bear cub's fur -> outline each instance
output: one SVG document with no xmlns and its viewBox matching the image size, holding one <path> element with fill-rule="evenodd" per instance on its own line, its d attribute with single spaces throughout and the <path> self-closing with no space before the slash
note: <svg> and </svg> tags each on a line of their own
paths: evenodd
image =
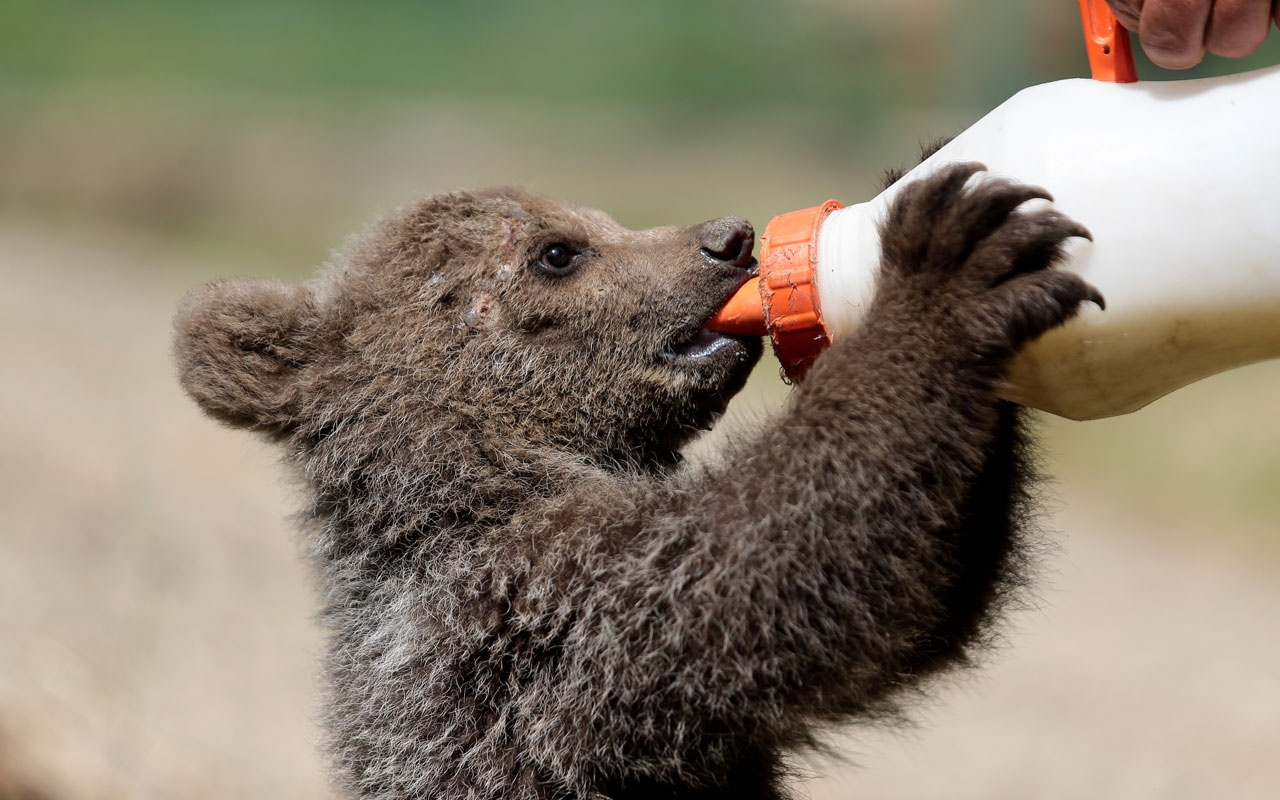
<svg viewBox="0 0 1280 800">
<path fill-rule="evenodd" d="M 1007 362 L 1023 345 L 1101 297 L 1074 274 L 1051 269 L 1066 238 L 1088 234 L 1052 209 L 1015 210 L 1044 191 L 997 179 L 973 180 L 977 165 L 955 165 L 902 191 L 883 226 L 883 269 L 864 326 L 823 353 L 780 415 L 706 464 L 685 464 L 680 448 L 716 420 L 761 354 L 761 342 L 710 333 L 704 322 L 754 270 L 752 228 L 739 218 L 635 232 L 594 211 L 508 190 L 448 194 L 421 201 L 375 226 L 318 278 L 302 286 L 247 280 L 214 283 L 189 297 L 178 315 L 176 350 L 183 386 L 205 412 L 278 441 L 309 486 L 308 532 L 329 631 L 326 720 L 340 784 L 360 798 L 781 798 L 781 754 L 811 743 L 821 724 L 892 711 L 894 698 L 941 668 L 963 661 L 1016 575 L 1028 473 L 1017 410 L 995 396 Z"/>
</svg>

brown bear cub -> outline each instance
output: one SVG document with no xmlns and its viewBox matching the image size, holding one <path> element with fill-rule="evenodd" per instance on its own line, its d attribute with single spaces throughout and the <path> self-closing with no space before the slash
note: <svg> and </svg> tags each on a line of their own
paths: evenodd
<svg viewBox="0 0 1280 800">
<path fill-rule="evenodd" d="M 813 743 L 821 725 L 893 711 L 895 698 L 982 642 L 984 625 L 1017 578 L 1028 473 L 1017 409 L 996 399 L 1005 364 L 1023 345 L 1101 297 L 1075 275 L 1051 269 L 1066 239 L 1087 232 L 1051 209 L 1014 210 L 1044 191 L 1000 180 L 970 181 L 978 165 L 956 165 L 903 191 L 883 226 L 884 254 L 878 292 L 861 330 L 826 350 L 777 418 L 706 465 L 682 463 L 680 448 L 716 420 L 761 354 L 761 342 L 711 333 L 702 325 L 754 269 L 752 228 L 739 218 L 635 232 L 602 213 L 508 190 L 440 195 L 413 205 L 369 230 L 322 277 L 300 286 L 258 281 L 220 281 L 190 296 L 178 316 L 176 351 L 184 388 L 209 415 L 279 441 L 309 487 L 308 530 L 330 632 L 326 718 L 341 785 L 360 798 L 781 798 L 782 754 Z"/>
</svg>

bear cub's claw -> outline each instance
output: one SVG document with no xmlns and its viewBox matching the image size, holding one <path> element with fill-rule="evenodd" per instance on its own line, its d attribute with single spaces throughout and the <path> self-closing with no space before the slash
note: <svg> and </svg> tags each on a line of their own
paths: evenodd
<svg viewBox="0 0 1280 800">
<path fill-rule="evenodd" d="M 883 254 L 880 301 L 901 303 L 904 311 L 918 319 L 943 320 L 951 337 L 962 340 L 985 358 L 1011 357 L 1024 345 L 1074 316 L 1085 301 L 1104 307 L 1102 293 L 1072 272 L 1050 269 L 1064 257 L 1066 241 L 1073 237 L 1091 239 L 1088 229 L 1048 205 L 1052 198 L 1045 189 L 986 174 L 982 164 L 957 162 L 904 187 L 893 202 L 881 232 Z M 1024 203 L 1045 201 L 1023 209 Z"/>
</svg>

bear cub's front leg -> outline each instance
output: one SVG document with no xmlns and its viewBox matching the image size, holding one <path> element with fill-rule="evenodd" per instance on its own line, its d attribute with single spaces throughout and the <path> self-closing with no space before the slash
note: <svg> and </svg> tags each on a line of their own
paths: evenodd
<svg viewBox="0 0 1280 800">
<path fill-rule="evenodd" d="M 790 417 L 811 443 L 808 454 L 783 456 L 774 469 L 832 489 L 813 515 L 826 521 L 819 535 L 847 539 L 859 556 L 831 566 L 858 582 L 878 564 L 910 564 L 901 581 L 867 581 L 858 598 L 885 611 L 863 630 L 851 630 L 843 662 L 907 683 L 962 660 L 1011 589 L 1023 581 L 1021 543 L 1027 519 L 1035 514 L 1030 488 L 1036 478 L 1023 431 L 1022 410 L 996 396 L 1008 364 L 1026 343 L 1072 317 L 1086 300 L 1102 305 L 1101 294 L 1076 274 L 1055 268 L 1068 238 L 1089 236 L 1084 228 L 1048 205 L 1022 205 L 1049 196 L 1043 189 L 981 174 L 979 164 L 954 164 L 902 188 L 881 228 L 882 260 L 877 291 L 861 328 L 823 353 L 794 397 Z M 873 681 L 852 691 L 854 709 L 873 705 L 886 688 Z M 893 643 L 875 657 L 867 642 Z"/>
<path fill-rule="evenodd" d="M 1061 259 L 1068 238 L 1090 238 L 1087 229 L 1046 204 L 1027 202 L 1052 199 L 1044 189 L 986 175 L 978 163 L 953 164 L 902 188 L 881 231 L 883 259 L 878 292 L 866 323 L 867 340 L 856 347 L 863 352 L 878 353 L 853 367 L 860 374 L 843 380 L 878 380 L 894 386 L 882 415 L 898 429 L 884 438 L 900 456 L 884 460 L 878 468 L 896 472 L 905 458 L 914 461 L 901 480 L 908 487 L 930 486 L 918 499 L 917 529 L 935 529 L 947 545 L 949 566 L 935 574 L 938 615 L 907 659 L 906 671 L 919 677 L 966 658 L 967 651 L 1017 587 L 1026 582 L 1024 553 L 1028 522 L 1036 513 L 1033 486 L 1039 478 L 1031 456 L 1024 409 L 995 396 L 1010 360 L 1029 342 L 1073 317 L 1086 300 L 1103 307 L 1103 296 L 1077 274 L 1053 268 Z"/>
</svg>

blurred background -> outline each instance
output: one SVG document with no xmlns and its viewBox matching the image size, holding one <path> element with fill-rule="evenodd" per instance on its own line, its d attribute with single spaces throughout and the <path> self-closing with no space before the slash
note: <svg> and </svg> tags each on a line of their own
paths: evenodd
<svg viewBox="0 0 1280 800">
<path fill-rule="evenodd" d="M 0 800 L 107 798 L 322 798 L 330 795 L 316 751 L 313 602 L 289 517 L 297 495 L 266 446 L 205 421 L 177 390 L 168 357 L 169 319 L 183 292 L 210 278 L 241 274 L 303 279 L 367 219 L 427 193 L 486 184 L 516 184 L 608 210 L 630 228 L 744 214 L 762 227 L 771 215 L 836 197 L 850 202 L 870 197 L 884 168 L 913 162 L 919 142 L 959 131 L 1023 86 L 1087 74 L 1075 3 L 1065 0 L 730 0 L 410 2 L 117 0 L 111 3 L 5 0 L 0 18 Z M 1272 798 L 1280 795 L 1280 365 L 1268 363 L 1204 381 L 1124 418 L 1089 423 L 1043 420 L 1052 540 L 1031 607 L 1013 616 L 1004 645 L 983 668 L 946 683 L 906 729 L 835 732 L 844 760 L 800 759 L 799 795 L 815 798 Z M 732 424 L 753 424 L 785 395 L 769 362 L 734 407 Z M 1217 74 L 1280 63 L 1275 38 L 1246 62 L 1209 61 L 1193 74 Z"/>
</svg>

